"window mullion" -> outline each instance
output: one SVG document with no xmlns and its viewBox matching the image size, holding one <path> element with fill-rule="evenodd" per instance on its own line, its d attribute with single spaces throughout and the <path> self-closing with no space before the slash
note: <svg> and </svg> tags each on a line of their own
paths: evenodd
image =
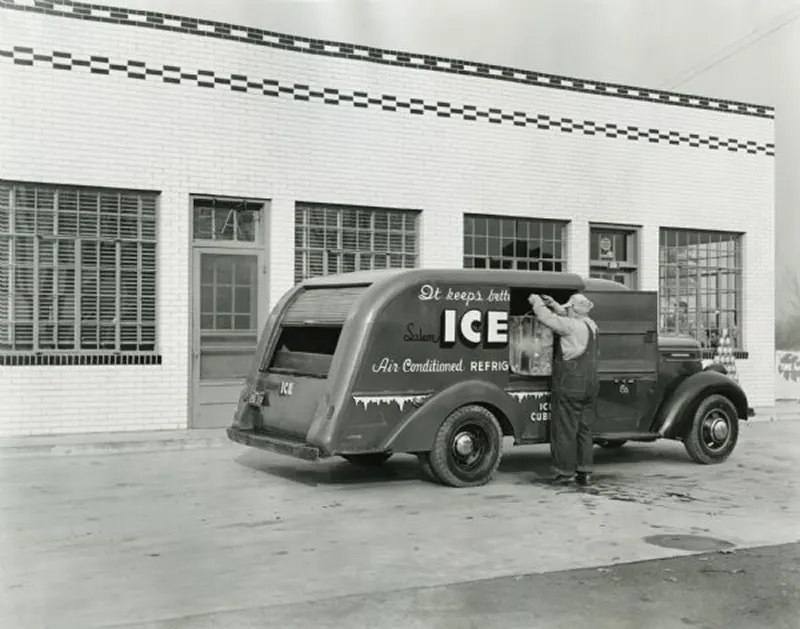
<svg viewBox="0 0 800 629">
<path fill-rule="evenodd" d="M 82 241 L 79 236 L 75 238 L 74 260 L 75 270 L 75 303 L 74 326 L 74 350 L 78 352 L 81 348 L 81 333 L 82 311 L 82 292 L 83 288 L 82 281 Z"/>
<path fill-rule="evenodd" d="M 343 220 L 344 210 L 340 209 L 337 212 L 337 237 L 338 259 L 337 269 L 339 273 L 344 272 L 344 241 L 343 237 L 344 229 L 344 222 Z"/>
<path fill-rule="evenodd" d="M 32 314 L 33 320 L 33 344 L 32 346 L 34 351 L 39 351 L 40 316 L 39 318 L 40 308 L 40 293 L 41 289 L 40 266 L 40 242 L 41 238 L 37 231 L 36 221 L 34 221 L 33 254 L 33 279 L 32 283 L 33 293 L 33 310 Z"/>
<path fill-rule="evenodd" d="M 136 318 L 136 350 L 140 349 L 144 341 L 143 336 L 143 254 L 143 242 L 144 236 L 143 232 L 144 222 L 143 218 L 144 213 L 142 196 L 137 196 L 137 211 L 138 219 L 137 232 L 139 237 L 137 244 L 137 275 L 136 298 L 137 305 Z"/>
<path fill-rule="evenodd" d="M 121 245 L 121 241 L 118 237 L 115 244 L 115 333 L 115 351 L 120 351 L 121 345 Z"/>
<path fill-rule="evenodd" d="M 10 192 L 9 209 L 9 306 L 10 346 L 12 350 L 16 350 L 16 321 L 15 317 L 16 291 L 16 216 L 15 208 L 16 202 L 16 187 L 12 186 Z"/>
<path fill-rule="evenodd" d="M 370 242 L 369 251 L 369 270 L 373 270 L 375 267 L 376 256 L 377 252 L 376 247 L 376 217 L 377 213 L 374 209 L 370 209 L 370 223 L 369 238 Z"/>
<path fill-rule="evenodd" d="M 60 285 L 59 281 L 60 277 L 60 271 L 59 256 L 61 248 L 61 244 L 58 238 L 58 214 L 57 210 L 59 197 L 58 198 L 59 190 L 55 189 L 53 195 L 53 299 L 52 315 L 53 329 L 53 349 L 59 349 L 59 325 L 61 317 L 60 308 Z"/>
</svg>

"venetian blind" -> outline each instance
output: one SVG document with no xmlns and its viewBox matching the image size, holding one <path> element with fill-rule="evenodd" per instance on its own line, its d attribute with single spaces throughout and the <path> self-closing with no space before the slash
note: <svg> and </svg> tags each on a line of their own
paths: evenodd
<svg viewBox="0 0 800 629">
<path fill-rule="evenodd" d="M 156 233 L 157 193 L 19 183 L 0 181 L 0 349 L 15 352 L 153 352 L 156 346 Z"/>
</svg>

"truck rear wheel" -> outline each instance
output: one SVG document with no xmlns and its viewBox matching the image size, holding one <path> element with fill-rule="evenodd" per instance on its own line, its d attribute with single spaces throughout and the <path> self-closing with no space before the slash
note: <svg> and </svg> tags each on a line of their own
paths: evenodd
<svg viewBox="0 0 800 629">
<path fill-rule="evenodd" d="M 377 453 L 354 454 L 350 455 L 342 455 L 342 458 L 355 465 L 362 467 L 378 467 L 391 457 L 390 453 L 377 452 Z"/>
<path fill-rule="evenodd" d="M 692 421 L 687 427 L 683 440 L 686 451 L 695 462 L 702 464 L 713 464 L 722 462 L 728 458 L 737 444 L 739 431 L 738 414 L 734 405 L 727 397 L 717 394 L 712 394 L 701 401 L 694 414 Z"/>
<path fill-rule="evenodd" d="M 480 486 L 489 482 L 499 466 L 502 450 L 502 430 L 498 421 L 494 414 L 481 405 L 469 405 L 460 408 L 450 414 L 440 427 L 437 433 L 429 456 L 431 471 L 443 484 L 459 488 Z"/>
</svg>

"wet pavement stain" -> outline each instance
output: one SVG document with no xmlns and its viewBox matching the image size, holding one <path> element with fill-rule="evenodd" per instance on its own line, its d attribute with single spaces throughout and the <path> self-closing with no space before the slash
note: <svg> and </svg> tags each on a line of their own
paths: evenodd
<svg viewBox="0 0 800 629">
<path fill-rule="evenodd" d="M 249 528 L 255 528 L 267 526 L 272 526 L 280 523 L 283 521 L 279 518 L 271 520 L 265 520 L 250 522 L 245 522 L 229 524 L 220 526 L 219 528 L 224 529 Z"/>
<path fill-rule="evenodd" d="M 675 498 L 681 501 L 686 502 L 694 502 L 698 500 L 691 495 L 681 492 L 667 491 L 666 494 L 669 497 Z"/>
<path fill-rule="evenodd" d="M 486 500 L 504 500 L 514 498 L 514 496 L 509 494 L 495 494 L 497 495 L 492 495 L 484 496 L 485 501 Z"/>
<path fill-rule="evenodd" d="M 670 480 L 683 480 L 682 486 L 678 488 L 658 487 L 650 484 L 637 482 L 625 483 L 623 479 L 613 475 L 593 475 L 591 483 L 587 486 L 580 486 L 573 481 L 568 483 L 554 484 L 549 479 L 539 477 L 532 480 L 532 484 L 553 490 L 555 495 L 571 492 L 576 492 L 586 497 L 604 498 L 610 500 L 640 504 L 645 506 L 673 502 L 691 503 L 704 502 L 693 494 L 692 490 L 697 489 L 696 484 L 683 477 L 671 475 Z M 583 500 L 587 507 L 593 507 L 594 503 Z M 723 501 L 730 503 L 729 499 L 719 498 Z"/>
<path fill-rule="evenodd" d="M 734 548 L 734 544 L 722 539 L 706 536 L 687 534 L 673 534 L 669 535 L 655 535 L 643 537 L 643 541 L 656 546 L 693 552 L 724 551 Z"/>
</svg>

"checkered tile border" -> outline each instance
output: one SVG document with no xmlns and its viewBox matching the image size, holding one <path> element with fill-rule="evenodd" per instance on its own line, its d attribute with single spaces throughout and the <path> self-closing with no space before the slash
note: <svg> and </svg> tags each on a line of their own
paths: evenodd
<svg viewBox="0 0 800 629">
<path fill-rule="evenodd" d="M 67 52 L 36 53 L 32 48 L 16 46 L 11 49 L 0 48 L 0 59 L 11 59 L 14 64 L 23 66 L 46 65 L 58 70 L 77 70 L 99 75 L 116 75 L 137 80 L 160 80 L 166 83 L 213 89 L 217 88 L 278 98 L 290 98 L 296 101 L 312 101 L 329 105 L 351 105 L 358 108 L 379 108 L 385 111 L 442 117 L 534 128 L 541 130 L 604 136 L 609 138 L 703 148 L 774 156 L 774 143 L 760 144 L 754 141 L 661 130 L 613 123 L 555 117 L 545 114 L 461 105 L 446 102 L 345 90 L 329 87 L 320 88 L 298 83 L 282 83 L 276 80 L 254 78 L 241 74 L 219 75 L 209 70 L 188 71 L 177 66 L 167 65 L 152 67 L 141 61 L 112 62 L 108 57 L 96 56 L 80 57 Z"/>
<path fill-rule="evenodd" d="M 162 356 L 157 354 L 53 354 L 45 352 L 44 353 L 31 355 L 27 354 L 0 354 L 0 366 L 101 366 L 134 365 L 140 366 L 147 365 L 162 365 Z"/>
<path fill-rule="evenodd" d="M 79 19 L 156 29 L 229 40 L 287 50 L 307 54 L 320 55 L 397 66 L 464 75 L 613 97 L 774 119 L 774 108 L 740 102 L 708 98 L 522 70 L 508 67 L 412 53 L 290 35 L 243 26 L 142 10 L 115 7 L 63 0 L 0 0 L 0 7 Z"/>
</svg>

